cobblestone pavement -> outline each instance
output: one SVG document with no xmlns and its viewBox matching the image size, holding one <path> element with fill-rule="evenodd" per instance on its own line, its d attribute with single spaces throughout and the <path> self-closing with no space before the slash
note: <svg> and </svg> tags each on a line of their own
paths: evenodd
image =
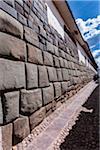
<svg viewBox="0 0 100 150">
<path fill-rule="evenodd" d="M 88 109 L 93 110 L 90 114 L 90 112 L 86 112 L 82 111 L 78 118 L 79 118 L 75 125 L 74 125 L 72 129 L 69 133 L 69 134 L 65 139 L 64 143 L 61 144 L 60 149 L 63 150 L 99 150 L 99 86 L 98 86 L 91 95 L 83 106 Z"/>
<path fill-rule="evenodd" d="M 17 145 L 18 146 L 13 147 L 14 150 L 56 150 L 60 149 L 59 147 L 62 142 L 63 142 L 65 137 L 69 134 L 69 132 L 72 128 L 72 127 L 75 123 L 79 114 L 83 109 L 82 105 L 83 105 L 93 91 L 96 87 L 97 86 L 93 81 L 89 83 L 76 94 L 68 100 L 69 102 L 69 106 L 68 103 L 65 103 L 52 114 L 45 119 L 37 128 L 33 130 L 32 134 L 30 134 L 27 138 Z"/>
</svg>

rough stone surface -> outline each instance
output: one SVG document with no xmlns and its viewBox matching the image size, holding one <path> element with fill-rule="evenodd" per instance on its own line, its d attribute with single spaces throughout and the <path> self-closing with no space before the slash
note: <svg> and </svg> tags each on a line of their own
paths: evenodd
<svg viewBox="0 0 100 150">
<path fill-rule="evenodd" d="M 60 95 L 61 97 L 61 83 L 59 82 L 55 82 L 54 84 L 55 96 L 57 99 Z"/>
<path fill-rule="evenodd" d="M 25 37 L 26 41 L 38 47 L 39 47 L 39 41 L 37 33 L 33 30 L 25 26 L 24 29 L 25 33 Z"/>
<path fill-rule="evenodd" d="M 3 101 L 4 105 L 3 103 L 4 115 L 4 122 L 6 123 L 10 122 L 18 117 L 19 117 L 19 92 L 17 91 L 13 92 L 9 92 L 4 94 L 4 100 Z"/>
<path fill-rule="evenodd" d="M 43 104 L 45 105 L 51 102 L 54 98 L 54 89 L 52 84 L 50 84 L 50 86 L 46 88 L 41 89 L 43 90 Z"/>
<path fill-rule="evenodd" d="M 1 96 L 0 99 L 0 124 L 4 123 L 3 122 L 3 112 L 2 107 Z"/>
<path fill-rule="evenodd" d="M 62 74 L 64 82 L 65 81 L 69 80 L 68 70 L 66 69 L 62 69 Z"/>
<path fill-rule="evenodd" d="M 48 76 L 46 67 L 44 66 L 38 66 L 39 74 L 39 87 L 42 87 L 49 86 Z"/>
<path fill-rule="evenodd" d="M 53 54 L 54 54 L 54 49 L 53 45 L 49 42 L 47 42 L 47 51 Z"/>
<path fill-rule="evenodd" d="M 15 88 L 18 88 L 25 87 L 25 72 L 24 63 L 22 62 L 17 62 L 4 59 L 0 58 L 0 90 Z"/>
<path fill-rule="evenodd" d="M 27 77 L 27 87 L 28 89 L 38 87 L 38 78 L 37 65 L 28 63 L 26 63 L 26 67 Z"/>
<path fill-rule="evenodd" d="M 0 127 L 1 132 L 2 136 L 2 146 L 3 150 L 11 150 L 12 148 L 12 133 L 13 127 L 12 129 L 12 124 L 11 123 Z M 1 144 L 1 143 L 0 142 L 0 144 Z"/>
<path fill-rule="evenodd" d="M 53 59 L 52 54 L 49 53 L 45 51 L 43 52 L 44 64 L 49 66 L 53 66 Z"/>
<path fill-rule="evenodd" d="M 49 79 L 51 81 L 57 81 L 57 73 L 55 68 L 53 67 L 47 67 L 48 71 Z"/>
<path fill-rule="evenodd" d="M 63 82 L 61 83 L 62 89 L 62 93 L 67 92 L 68 88 L 69 82 Z"/>
<path fill-rule="evenodd" d="M 57 68 L 57 75 L 58 81 L 62 81 L 62 72 L 61 68 Z"/>
<path fill-rule="evenodd" d="M 41 107 L 42 107 L 42 98 L 41 89 L 37 89 L 33 90 L 27 90 L 29 91 L 25 90 L 22 90 L 21 93 L 21 112 L 25 114 L 31 114 L 32 113 Z"/>
<path fill-rule="evenodd" d="M 0 31 L 7 32 L 19 37 L 23 38 L 23 26 L 20 24 L 22 23 L 20 23 L 15 19 L 8 14 L 2 10 L 0 10 Z"/>
<path fill-rule="evenodd" d="M 28 45 L 28 61 L 36 64 L 43 64 L 42 51 L 39 49 L 29 44 Z"/>
<path fill-rule="evenodd" d="M 13 129 L 14 133 L 13 137 L 14 141 L 14 144 L 18 144 L 17 143 L 22 141 L 20 140 L 22 140 L 30 134 L 29 121 L 28 117 L 26 116 L 22 116 L 20 117 L 14 121 L 13 125 L 14 123 L 13 127 L 15 128 Z"/>
<path fill-rule="evenodd" d="M 59 62 L 59 58 L 55 56 L 53 56 L 54 61 L 54 65 L 55 67 L 59 67 L 60 66 Z"/>
<path fill-rule="evenodd" d="M 9 35 L 2 32 L 0 32 L 0 55 L 5 56 L 13 57 L 13 58 L 21 60 L 25 60 L 26 56 L 26 46 L 25 42 L 19 39 L 14 37 L 14 36 Z"/>
<path fill-rule="evenodd" d="M 60 57 L 59 59 L 60 65 L 60 67 L 64 67 L 64 62 L 63 58 Z"/>
<path fill-rule="evenodd" d="M 45 117 L 46 111 L 44 107 L 40 109 L 34 113 L 29 117 L 30 121 L 30 126 L 31 130 L 35 128 L 35 126 L 37 126 L 40 122 L 41 124 L 41 122 Z"/>
</svg>

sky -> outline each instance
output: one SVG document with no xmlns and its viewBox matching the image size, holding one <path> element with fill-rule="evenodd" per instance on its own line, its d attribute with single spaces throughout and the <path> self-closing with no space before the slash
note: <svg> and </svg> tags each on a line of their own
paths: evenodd
<svg viewBox="0 0 100 150">
<path fill-rule="evenodd" d="M 100 0 L 67 0 L 70 7 L 72 11 L 73 15 L 80 30 L 85 41 L 87 41 L 89 45 L 91 51 L 100 69 Z"/>
</svg>

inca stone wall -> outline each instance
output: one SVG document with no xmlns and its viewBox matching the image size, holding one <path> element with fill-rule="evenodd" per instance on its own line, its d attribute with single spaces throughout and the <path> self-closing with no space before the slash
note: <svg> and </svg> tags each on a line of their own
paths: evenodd
<svg viewBox="0 0 100 150">
<path fill-rule="evenodd" d="M 4 150 L 10 150 L 11 146 L 19 142 L 29 134 L 35 126 L 37 126 L 43 119 L 54 111 L 60 104 L 64 102 L 63 95 L 64 97 L 65 92 L 69 98 L 88 82 L 92 79 L 93 73 L 90 69 L 81 64 L 79 65 L 77 48 L 69 36 L 65 32 L 65 36 L 64 41 L 61 37 L 48 23 L 46 6 L 43 0 L 36 0 L 32 1 L 22 0 L 5 0 L 0 2 L 0 120 L 2 136 L 3 143 L 2 143 Z"/>
</svg>

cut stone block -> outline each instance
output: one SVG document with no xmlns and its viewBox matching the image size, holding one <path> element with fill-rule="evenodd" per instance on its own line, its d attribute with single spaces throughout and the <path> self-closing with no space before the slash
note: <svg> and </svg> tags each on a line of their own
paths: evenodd
<svg viewBox="0 0 100 150">
<path fill-rule="evenodd" d="M 45 51 L 43 52 L 44 64 L 49 66 L 53 66 L 53 59 L 52 54 L 49 53 Z"/>
<path fill-rule="evenodd" d="M 26 116 L 20 116 L 19 118 L 14 121 L 13 125 L 14 129 L 13 128 L 14 134 L 13 132 L 14 145 L 20 142 L 26 137 L 30 134 L 29 121 L 28 117 Z"/>
<path fill-rule="evenodd" d="M 36 89 L 34 90 L 27 90 L 29 91 L 25 90 L 21 90 L 21 111 L 22 113 L 28 115 L 26 114 L 31 114 L 32 113 L 41 107 L 42 107 L 42 98 L 41 89 Z"/>
<path fill-rule="evenodd" d="M 0 98 L 0 124 L 3 124 L 3 112 L 2 107 L 1 96 Z"/>
<path fill-rule="evenodd" d="M 28 61 L 31 62 L 35 63 L 36 64 L 43 64 L 42 51 L 39 49 L 29 44 L 28 45 Z"/>
<path fill-rule="evenodd" d="M 60 63 L 60 67 L 64 67 L 64 59 L 60 57 L 59 60 Z"/>
<path fill-rule="evenodd" d="M 57 99 L 60 95 L 61 97 L 61 83 L 59 82 L 55 82 L 54 84 L 55 96 Z"/>
<path fill-rule="evenodd" d="M 14 57 L 15 59 L 24 60 L 25 60 L 26 56 L 26 46 L 25 42 L 19 39 L 14 37 L 14 36 L 9 35 L 2 32 L 0 32 L 0 54 L 4 56 Z"/>
<path fill-rule="evenodd" d="M 59 62 L 59 58 L 55 56 L 53 56 L 54 61 L 54 65 L 55 67 L 59 67 L 60 66 Z"/>
<path fill-rule="evenodd" d="M 56 46 L 54 46 L 54 52 L 56 56 L 60 56 L 59 55 L 58 47 Z"/>
<path fill-rule="evenodd" d="M 13 130 L 11 122 L 10 124 L 5 125 L 0 127 L 0 150 L 11 150 L 12 148 L 12 132 Z"/>
<path fill-rule="evenodd" d="M 30 88 L 34 88 L 38 87 L 38 78 L 37 65 L 28 63 L 26 63 L 26 67 L 27 77 L 27 88 L 29 89 Z"/>
<path fill-rule="evenodd" d="M 47 42 L 47 51 L 53 54 L 54 54 L 54 49 L 53 45 L 49 42 Z"/>
<path fill-rule="evenodd" d="M 25 69 L 24 64 L 23 62 L 13 61 L 8 60 L 0 58 L 0 90 L 9 89 L 16 88 L 20 88 L 25 87 Z"/>
<path fill-rule="evenodd" d="M 42 87 L 49 86 L 49 82 L 48 77 L 47 70 L 45 66 L 38 66 L 39 72 L 39 87 Z"/>
<path fill-rule="evenodd" d="M 38 124 L 42 122 L 45 117 L 46 113 L 46 111 L 44 107 L 43 107 L 34 113 L 29 117 L 30 121 L 30 127 L 32 131 Z"/>
<path fill-rule="evenodd" d="M 62 72 L 61 68 L 57 68 L 57 75 L 58 81 L 62 81 Z"/>
<path fill-rule="evenodd" d="M 41 89 L 43 90 L 43 104 L 45 105 L 51 102 L 52 102 L 52 101 L 54 98 L 54 89 L 52 84 L 50 84 L 50 86 L 46 88 Z"/>
<path fill-rule="evenodd" d="M 37 33 L 33 30 L 25 26 L 24 25 L 25 37 L 26 41 L 38 47 L 39 47 L 39 41 Z"/>
<path fill-rule="evenodd" d="M 1 31 L 13 34 L 13 35 L 23 38 L 23 26 L 20 24 L 22 23 L 20 23 L 15 19 L 8 14 L 4 11 L 0 9 L 0 31 Z"/>
<path fill-rule="evenodd" d="M 69 80 L 69 77 L 68 70 L 63 68 L 62 71 L 63 80 L 65 81 Z"/>
<path fill-rule="evenodd" d="M 61 83 L 62 89 L 62 95 L 63 93 L 68 91 L 69 82 L 63 82 Z"/>
<path fill-rule="evenodd" d="M 4 94 L 4 100 L 3 101 L 4 105 L 3 103 L 4 115 L 4 122 L 6 123 L 10 122 L 18 117 L 19 117 L 19 92 L 17 91 L 13 92 L 9 92 Z"/>
<path fill-rule="evenodd" d="M 48 71 L 49 79 L 49 81 L 57 81 L 57 75 L 56 68 L 52 67 L 47 67 Z"/>
</svg>

